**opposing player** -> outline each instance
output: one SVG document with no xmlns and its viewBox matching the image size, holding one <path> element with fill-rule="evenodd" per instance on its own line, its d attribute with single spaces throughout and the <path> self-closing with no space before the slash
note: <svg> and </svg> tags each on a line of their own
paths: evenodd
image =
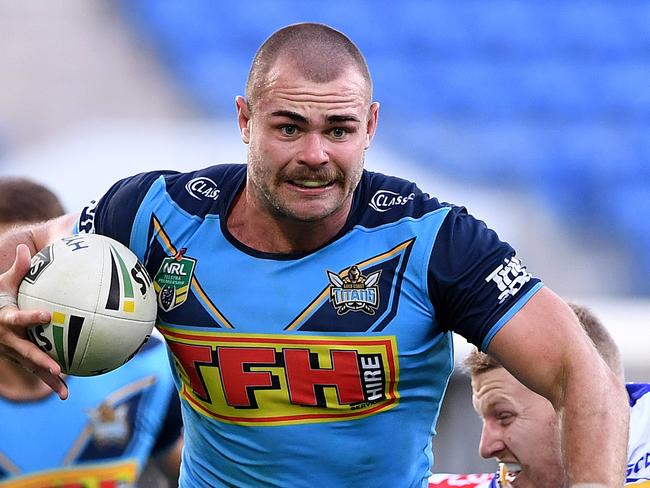
<svg viewBox="0 0 650 488">
<path fill-rule="evenodd" d="M 490 486 L 506 486 L 502 480 L 509 480 L 514 487 L 531 488 L 555 488 L 567 486 L 568 474 L 561 455 L 560 434 L 560 421 L 551 404 L 543 397 L 531 391 L 520 383 L 493 358 L 486 354 L 474 350 L 464 361 L 464 366 L 471 375 L 474 405 L 483 422 L 483 426 L 479 450 L 482 457 L 495 459 L 501 462 L 500 471 Z M 627 389 L 631 411 L 627 461 L 626 485 L 650 487 L 650 384 L 628 383 Z M 619 377 L 623 378 L 623 365 L 618 348 L 606 329 L 594 314 L 586 307 L 572 303 L 571 307 L 604 360 Z"/>
<path fill-rule="evenodd" d="M 139 486 L 159 486 L 160 474 L 172 486 L 176 486 L 179 472 L 182 427 L 179 402 L 167 364 L 167 356 L 163 341 L 154 336 L 141 353 L 119 370 L 97 377 L 67 377 L 67 383 L 74 392 L 67 402 L 60 402 L 42 380 L 5 357 L 0 363 L 0 484 L 4 487 L 83 487 L 135 486 L 149 461 L 153 462 L 150 481 L 157 483 Z M 44 186 L 22 178 L 0 178 L 0 234 L 16 226 L 42 221 L 61 215 L 63 208 L 55 195 Z"/>
<path fill-rule="evenodd" d="M 55 363 L 24 339 L 24 326 L 49 317 L 13 308 L 14 284 L 25 270 L 29 252 L 62 235 L 73 231 L 106 234 L 128 245 L 146 265 L 158 290 L 160 327 L 172 354 L 186 422 L 181 486 L 360 486 L 425 487 L 432 467 L 431 438 L 452 365 L 452 330 L 495 355 L 524 382 L 550 399 L 566 421 L 565 456 L 573 484 L 594 483 L 602 487 L 619 487 L 624 477 L 627 410 L 623 385 L 602 362 L 567 306 L 523 267 L 512 248 L 460 206 L 444 205 L 420 191 L 414 183 L 363 170 L 364 155 L 377 129 L 379 104 L 372 101 L 372 84 L 365 60 L 355 45 L 342 33 L 321 24 L 303 23 L 280 29 L 263 44 L 254 57 L 244 96 L 235 101 L 242 140 L 248 145 L 248 165 L 219 165 L 188 173 L 150 172 L 118 182 L 96 204 L 83 210 L 78 218 L 71 216 L 14 235 L 0 244 L 0 266 L 14 267 L 0 278 L 0 293 L 5 293 L 5 305 L 0 314 L 0 342 L 3 352 L 37 371 L 63 398 L 68 394 Z"/>
</svg>

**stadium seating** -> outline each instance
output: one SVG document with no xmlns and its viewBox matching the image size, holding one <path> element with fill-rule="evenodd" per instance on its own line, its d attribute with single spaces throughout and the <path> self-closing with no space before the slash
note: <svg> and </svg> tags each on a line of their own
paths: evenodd
<svg viewBox="0 0 650 488">
<path fill-rule="evenodd" d="M 589 229 L 606 228 L 610 236 L 620 233 L 618 245 L 640 254 L 637 293 L 650 295 L 650 256 L 650 151 L 650 3 L 641 0 L 614 2 L 609 0 L 547 1 L 494 0 L 405 1 L 397 3 L 378 0 L 331 0 L 327 2 L 268 0 L 224 4 L 208 0 L 131 0 L 121 2 L 129 19 L 150 37 L 182 84 L 209 115 L 220 116 L 232 114 L 234 96 L 241 92 L 254 50 L 273 30 L 289 23 L 307 20 L 325 22 L 349 34 L 365 52 L 375 80 L 376 98 L 382 101 L 381 139 L 418 161 L 472 182 L 508 186 L 526 185 L 547 205 L 572 223 Z"/>
</svg>

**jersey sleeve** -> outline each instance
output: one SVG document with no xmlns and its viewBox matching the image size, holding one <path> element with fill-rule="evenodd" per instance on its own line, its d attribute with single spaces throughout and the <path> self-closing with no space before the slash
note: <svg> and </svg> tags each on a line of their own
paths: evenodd
<svg viewBox="0 0 650 488">
<path fill-rule="evenodd" d="M 74 229 L 74 233 L 94 233 L 111 237 L 129 247 L 131 231 L 135 223 L 139 207 L 154 182 L 165 175 L 173 174 L 175 172 L 163 171 L 143 173 L 118 181 L 100 199 L 91 201 L 89 205 L 83 208 Z"/>
<path fill-rule="evenodd" d="M 470 215 L 461 207 L 453 207 L 440 228 L 436 238 L 429 264 L 428 275 L 429 294 L 439 323 L 443 328 L 460 334 L 480 349 L 485 350 L 496 333 L 534 294 L 542 285 L 539 279 L 533 277 L 515 255 L 514 249 L 507 243 L 500 240 L 496 233 L 479 220 Z"/>
</svg>

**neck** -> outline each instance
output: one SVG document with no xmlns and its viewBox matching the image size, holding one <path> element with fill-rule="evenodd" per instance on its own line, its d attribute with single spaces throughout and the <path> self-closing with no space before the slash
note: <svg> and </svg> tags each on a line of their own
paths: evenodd
<svg viewBox="0 0 650 488">
<path fill-rule="evenodd" d="M 325 244 L 336 236 L 344 226 L 351 207 L 351 200 L 338 211 L 324 219 L 316 221 L 299 221 L 283 216 L 272 215 L 255 204 L 253 198 L 247 193 L 246 188 L 238 195 L 232 207 L 227 223 L 228 229 L 233 236 L 242 243 L 251 248 L 261 252 L 284 254 L 307 252 L 315 250 Z"/>
<path fill-rule="evenodd" d="M 0 396 L 12 401 L 25 401 L 41 399 L 52 393 L 51 389 L 38 377 L 34 374 L 13 363 L 3 359 L 0 362 Z"/>
</svg>

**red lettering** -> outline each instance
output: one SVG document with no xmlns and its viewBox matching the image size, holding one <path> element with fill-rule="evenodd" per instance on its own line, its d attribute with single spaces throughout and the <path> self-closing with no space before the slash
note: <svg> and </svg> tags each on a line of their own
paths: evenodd
<svg viewBox="0 0 650 488">
<path fill-rule="evenodd" d="M 316 396 L 316 386 L 336 386 L 338 393 L 340 404 L 350 404 L 364 401 L 364 398 L 356 352 L 352 351 L 332 351 L 332 369 L 312 369 L 309 360 L 309 351 L 302 349 L 284 349 L 285 367 L 289 391 L 292 403 L 302 405 L 317 406 L 318 402 Z"/>
<path fill-rule="evenodd" d="M 211 347 L 198 345 L 183 344 L 168 340 L 168 344 L 173 353 L 182 365 L 189 379 L 190 385 L 197 396 L 206 401 L 210 401 L 206 390 L 198 369 L 197 364 L 211 364 L 212 360 Z"/>
<path fill-rule="evenodd" d="M 217 352 L 224 393 L 228 405 L 239 407 L 257 406 L 251 390 L 264 388 L 268 389 L 280 387 L 273 380 L 272 374 L 267 371 L 250 371 L 250 365 L 259 364 L 275 364 L 275 350 L 271 348 L 233 348 L 218 348 Z"/>
</svg>

